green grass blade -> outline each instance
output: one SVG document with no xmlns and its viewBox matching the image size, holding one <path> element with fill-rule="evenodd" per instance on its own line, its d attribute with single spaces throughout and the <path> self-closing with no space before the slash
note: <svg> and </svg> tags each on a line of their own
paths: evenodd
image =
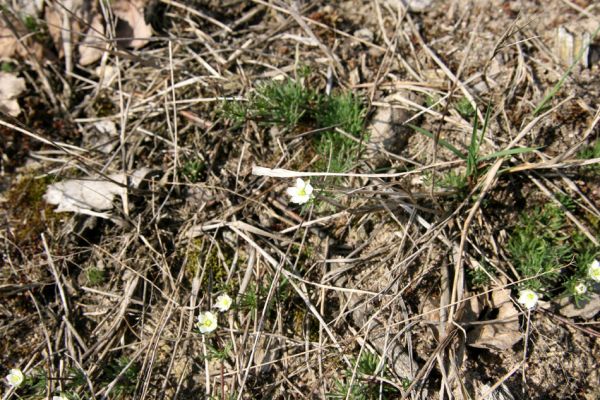
<svg viewBox="0 0 600 400">
<path fill-rule="evenodd" d="M 464 160 L 466 159 L 466 155 L 461 152 L 455 147 L 451 144 L 443 139 L 439 138 L 438 143 L 456 155 L 460 158 Z M 411 128 L 417 132 L 433 140 L 434 140 L 434 135 L 426 129 L 410 124 L 406 124 Z"/>
<path fill-rule="evenodd" d="M 520 154 L 524 153 L 533 152 L 539 148 L 523 147 L 518 147 L 497 152 L 481 157 L 476 160 L 479 162 L 499 158 L 511 155 Z"/>
<path fill-rule="evenodd" d="M 477 157 L 481 140 L 477 137 L 479 119 L 476 114 L 474 117 L 472 133 L 470 142 L 468 148 L 466 174 L 466 176 L 474 176 L 477 171 Z M 482 139 L 483 137 L 484 131 L 482 131 Z M 487 111 L 486 113 L 486 119 L 487 117 Z"/>
</svg>

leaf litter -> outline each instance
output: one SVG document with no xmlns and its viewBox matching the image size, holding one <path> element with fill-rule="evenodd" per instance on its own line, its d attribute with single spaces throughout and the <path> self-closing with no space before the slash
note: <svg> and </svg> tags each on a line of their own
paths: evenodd
<svg viewBox="0 0 600 400">
<path fill-rule="evenodd" d="M 126 1 L 100 2 L 49 2 L 34 12 L 43 30 L 32 36 L 12 4 L 11 27 L 2 25 L 3 59 L 11 62 L 13 85 L 28 83 L 29 91 L 5 96 L 18 120 L 2 120 L 3 163 L 24 165 L 6 178 L 12 183 L 1 203 L 6 266 L 0 274 L 6 337 L 1 365 L 48 372 L 41 398 L 55 392 L 60 383 L 72 396 L 136 398 L 326 398 L 471 397 L 487 395 L 498 398 L 598 398 L 597 292 L 579 305 L 557 285 L 542 294 L 543 301 L 528 313 L 515 302 L 527 278 L 506 249 L 524 214 L 553 201 L 568 210 L 561 233 L 576 239 L 574 246 L 598 241 L 598 187 L 591 169 L 577 166 L 577 154 L 598 137 L 598 65 L 578 63 L 559 91 L 551 92 L 574 54 L 552 54 L 557 30 L 562 41 L 591 31 L 593 2 L 532 2 L 354 1 L 301 3 L 180 1 Z M 284 127 L 270 120 L 268 109 L 258 118 L 233 119 L 223 104 L 252 101 L 261 83 L 275 76 L 329 96 L 351 92 L 360 96 L 367 111 L 360 123 L 369 135 L 353 140 L 338 126 L 320 128 L 356 144 L 356 159 L 341 174 L 331 175 L 335 152 L 319 153 L 319 130 L 309 118 Z M 209 309 L 223 291 L 234 296 L 233 312 L 219 316 L 218 328 L 203 338 L 193 327 L 199 309 Z M 295 177 L 310 178 L 314 197 L 307 205 L 291 205 L 285 191 Z M 577 259 L 560 266 L 576 279 Z M 161 35 L 153 36 L 157 20 L 168 21 Z M 549 92 L 552 96 L 538 115 L 534 111 Z M 315 106 L 310 101 L 293 115 L 303 115 Z M 90 379 L 71 385 L 77 372 Z M 47 104 L 42 120 L 35 104 Z"/>
</svg>

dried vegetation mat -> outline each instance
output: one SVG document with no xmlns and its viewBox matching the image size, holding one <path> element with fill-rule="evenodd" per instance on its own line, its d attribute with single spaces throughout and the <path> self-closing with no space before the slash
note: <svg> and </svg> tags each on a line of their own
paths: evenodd
<svg viewBox="0 0 600 400">
<path fill-rule="evenodd" d="M 599 399 L 600 225 L 600 137 L 599 3 L 590 0 L 508 1 L 427 0 L 301 1 L 124 0 L 8 1 L 0 5 L 0 245 L 0 362 L 3 399 L 215 399 Z"/>
</svg>

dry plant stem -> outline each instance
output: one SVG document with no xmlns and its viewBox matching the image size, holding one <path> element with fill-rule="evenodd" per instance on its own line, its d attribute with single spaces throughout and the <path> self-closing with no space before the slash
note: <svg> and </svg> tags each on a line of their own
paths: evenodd
<svg viewBox="0 0 600 400">
<path fill-rule="evenodd" d="M 59 293 L 65 314 L 68 319 L 70 313 L 67 301 L 63 287 L 59 277 L 60 276 L 53 261 L 47 242 L 43 233 L 42 232 L 41 238 L 51 271 L 56 283 Z"/>
<path fill-rule="evenodd" d="M 487 400 L 492 395 L 495 390 L 499 387 L 515 373 L 520 368 L 524 365 L 523 361 L 521 361 L 516 364 L 512 369 L 503 376 L 493 385 L 484 393 L 480 396 L 476 398 L 479 400 Z"/>
<path fill-rule="evenodd" d="M 572 157 L 585 143 L 589 137 L 593 132 L 597 125 L 600 121 L 600 106 L 596 111 L 596 112 L 592 121 L 588 127 L 577 145 L 571 148 L 567 151 L 553 158 L 549 163 L 551 165 L 558 164 L 562 162 L 566 159 Z M 596 159 L 596 162 L 600 162 L 600 160 Z"/>
<path fill-rule="evenodd" d="M 575 10 L 589 18 L 595 20 L 596 22 L 600 22 L 600 18 L 597 16 L 591 13 L 585 9 L 576 4 L 569 0 L 560 0 L 564 3 Z"/>
<path fill-rule="evenodd" d="M 539 310 L 549 317 L 556 320 L 572 328 L 582 332 L 595 338 L 600 339 L 600 332 L 596 330 L 582 326 L 583 324 L 576 323 L 571 320 L 567 318 L 562 317 L 546 309 L 540 308 Z M 590 322 L 597 324 L 599 322 Z"/>
<path fill-rule="evenodd" d="M 497 179 L 497 174 L 503 162 L 503 159 L 498 159 L 487 173 L 485 181 L 483 183 L 476 202 L 470 210 L 468 215 L 464 223 L 461 234 L 461 239 L 454 267 L 454 276 L 452 288 L 451 303 L 459 303 L 464 293 L 464 282 L 463 255 L 466 240 L 471 222 L 479 208 L 488 191 L 490 190 Z M 457 311 L 455 307 L 450 307 L 448 319 L 448 323 L 454 323 L 454 315 Z"/>
<path fill-rule="evenodd" d="M 62 12 L 62 22 L 61 37 L 64 51 L 65 61 L 65 72 L 68 77 L 73 71 L 73 44 L 71 38 L 71 12 L 68 10 L 61 4 Z M 68 85 L 64 88 L 67 89 Z"/>
<path fill-rule="evenodd" d="M 132 356 L 129 362 L 120 372 L 111 383 L 104 389 L 100 391 L 103 392 L 101 399 L 105 400 L 110 399 L 109 393 L 112 391 L 114 387 L 125 373 L 136 361 L 142 353 L 146 350 L 146 346 L 141 346 Z"/>
<path fill-rule="evenodd" d="M 563 206 L 561 202 L 553 195 L 547 187 L 530 173 L 525 173 L 528 177 L 542 192 L 545 195 L 549 198 L 559 207 L 560 207 L 565 214 L 578 228 L 595 246 L 600 246 L 600 244 L 594 236 L 579 220 L 579 219 Z"/>
<path fill-rule="evenodd" d="M 529 335 L 531 324 L 531 310 L 527 309 L 525 317 L 526 325 L 526 330 L 524 334 L 524 342 L 523 359 L 521 363 L 522 367 L 522 374 L 523 392 L 526 387 L 526 370 L 525 366 L 527 365 L 526 361 L 527 359 L 527 355 L 529 340 Z"/>
<path fill-rule="evenodd" d="M 215 19 L 206 15 L 199 11 L 195 8 L 193 8 L 172 0 L 160 0 L 162 3 L 176 7 L 180 8 L 193 15 L 195 15 L 221 28 L 227 32 L 232 34 L 232 29 L 226 25 Z"/>
<path fill-rule="evenodd" d="M 283 268 L 284 261 L 278 262 L 248 236 L 242 231 L 233 227 L 229 227 L 259 252 L 271 265 L 275 270 L 275 275 L 267 296 L 256 331 L 257 333 L 254 342 L 252 351 L 249 357 L 249 361 L 245 368 L 244 379 L 243 377 L 240 394 L 237 399 L 240 400 L 243 392 L 243 389 L 249 373 L 252 360 L 254 356 L 264 321 L 265 316 L 276 285 L 279 279 L 280 273 L 288 278 L 289 282 L 296 291 L 325 330 L 337 349 L 339 350 L 346 364 L 351 365 L 345 354 L 343 354 L 341 347 L 330 329 L 319 313 L 309 300 L 305 290 L 300 289 L 293 280 L 294 276 Z"/>
<path fill-rule="evenodd" d="M 348 33 L 341 30 L 336 29 L 325 24 L 300 15 L 299 17 L 305 22 L 309 24 L 315 25 L 333 32 L 340 35 L 344 37 L 373 48 L 383 51 L 387 50 L 383 47 L 359 38 L 353 35 Z M 291 15 L 292 13 L 289 9 L 279 6 L 274 5 L 268 2 L 261 0 L 251 0 L 255 3 L 263 5 L 288 15 Z"/>
<path fill-rule="evenodd" d="M 339 60 L 337 56 L 326 46 L 322 43 L 305 21 L 300 15 L 295 2 L 293 2 L 289 9 L 289 13 L 305 32 L 314 41 L 330 60 L 331 64 L 336 68 L 339 74 L 343 74 L 344 69 Z"/>
<path fill-rule="evenodd" d="M 433 362 L 437 359 L 437 355 L 445 349 L 453 340 L 457 333 L 457 329 L 452 329 L 444 338 L 436 348 L 430 356 L 426 362 L 421 368 L 414 379 L 406 390 L 406 392 L 402 395 L 401 400 L 406 400 L 411 393 L 421 381 L 425 379 L 430 372 L 433 366 Z"/>
<path fill-rule="evenodd" d="M 172 173 L 174 182 L 177 183 L 179 178 L 177 173 L 180 163 L 179 164 L 178 127 L 177 106 L 175 89 L 175 83 L 173 63 L 173 56 L 172 41 L 168 41 L 169 59 L 169 65 L 171 85 L 171 92 L 173 104 L 172 103 L 173 111 L 173 120 L 172 124 L 173 126 L 172 133 L 170 128 L 169 133 L 171 134 L 173 145 L 174 143 L 173 150 L 174 154 L 173 163 L 173 169 Z M 169 128 L 171 127 L 171 124 L 168 124 Z M 165 115 L 169 115 L 166 112 Z M 169 121 L 167 117 L 167 122 Z"/>
<path fill-rule="evenodd" d="M 394 178 L 417 174 L 421 172 L 436 168 L 442 166 L 455 165 L 462 162 L 458 162 L 447 162 L 426 166 L 405 172 L 395 173 L 366 174 L 358 173 L 341 173 L 319 172 L 303 172 L 295 171 L 279 168 L 269 168 L 257 166 L 256 165 L 252 167 L 252 175 L 282 178 L 313 177 L 346 177 L 369 178 Z"/>
<path fill-rule="evenodd" d="M 37 311 L 40 322 L 46 343 L 47 357 L 45 361 L 45 366 L 47 370 L 47 376 L 53 376 L 54 354 L 53 348 L 48 329 L 44 321 L 46 320 L 42 314 L 39 305 L 32 292 L 30 291 L 27 292 L 31 299 Z M 46 394 L 48 395 L 53 392 L 53 383 L 51 379 L 48 379 L 46 386 Z"/>
</svg>

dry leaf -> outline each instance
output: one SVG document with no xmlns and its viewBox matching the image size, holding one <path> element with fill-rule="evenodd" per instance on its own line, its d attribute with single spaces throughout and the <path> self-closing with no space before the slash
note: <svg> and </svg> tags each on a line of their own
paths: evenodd
<svg viewBox="0 0 600 400">
<path fill-rule="evenodd" d="M 10 29 L 4 25 L 4 21 L 0 18 L 0 59 L 7 59 L 13 57 L 17 49 L 18 43 L 16 38 Z"/>
<path fill-rule="evenodd" d="M 118 134 L 116 125 L 113 121 L 107 120 L 104 120 L 93 123 L 91 128 L 83 132 L 82 143 L 85 148 L 92 149 L 108 155 L 118 144 Z"/>
<path fill-rule="evenodd" d="M 37 60 L 42 60 L 44 50 L 41 44 L 35 41 L 24 26 L 22 21 L 12 18 L 8 15 L 5 16 L 10 19 L 11 27 L 8 26 L 4 18 L 0 18 L 0 60 L 5 59 L 9 59 L 15 57 L 27 58 L 29 55 L 33 55 Z M 23 43 L 19 45 L 19 40 L 12 29 L 13 27 L 16 31 L 17 36 L 22 38 Z"/>
<path fill-rule="evenodd" d="M 48 32 L 57 50 L 60 58 L 63 54 L 63 51 L 61 31 L 62 22 L 61 15 L 57 8 L 50 6 L 45 7 L 44 13 L 44 17 L 48 30 Z"/>
<path fill-rule="evenodd" d="M 0 72 L 0 110 L 14 117 L 18 116 L 20 114 L 21 110 L 17 100 L 18 96 L 25 90 L 26 86 L 24 78 L 19 78 L 9 73 Z"/>
<path fill-rule="evenodd" d="M 79 58 L 79 65 L 86 66 L 92 64 L 101 58 L 103 53 L 103 48 L 105 47 L 104 26 L 101 15 L 95 12 L 91 25 L 86 34 L 83 40 L 78 46 Z"/>
<path fill-rule="evenodd" d="M 114 197 L 118 195 L 123 198 L 127 192 L 127 179 L 124 173 L 109 175 L 108 179 L 75 179 L 62 181 L 49 185 L 44 198 L 47 203 L 58 206 L 55 211 L 58 212 L 73 212 L 105 218 L 109 218 L 109 214 L 97 211 L 107 211 L 113 208 Z M 138 187 L 150 170 L 145 167 L 134 172 L 131 176 L 130 183 L 132 187 Z"/>
<path fill-rule="evenodd" d="M 45 9 L 45 18 L 48 28 L 49 33 L 54 43 L 60 57 L 64 57 L 66 48 L 65 44 L 69 44 L 66 50 L 77 48 L 79 55 L 78 61 L 80 65 L 85 66 L 96 62 L 102 55 L 106 41 L 104 36 L 105 30 L 102 16 L 97 6 L 97 2 L 90 0 L 71 0 L 60 4 L 49 4 Z M 67 26 L 68 31 L 64 31 Z"/>
<path fill-rule="evenodd" d="M 508 349 L 521 340 L 522 336 L 519 328 L 518 311 L 512 302 L 506 302 L 500 306 L 496 320 L 490 321 L 486 324 L 477 326 L 468 335 L 468 344 L 473 347 L 495 350 L 504 350 Z"/>
<path fill-rule="evenodd" d="M 99 78 L 99 83 L 101 88 L 110 87 L 114 83 L 118 76 L 118 72 L 117 68 L 110 65 L 102 65 L 97 67 L 94 71 Z"/>
<path fill-rule="evenodd" d="M 152 36 L 152 29 L 150 25 L 145 22 L 144 15 L 144 11 L 145 1 L 141 0 L 117 0 L 112 4 L 113 12 L 119 19 L 115 28 L 117 37 L 124 40 L 119 41 L 120 45 L 127 47 L 138 48 L 142 47 L 148 43 L 148 39 Z"/>
</svg>

